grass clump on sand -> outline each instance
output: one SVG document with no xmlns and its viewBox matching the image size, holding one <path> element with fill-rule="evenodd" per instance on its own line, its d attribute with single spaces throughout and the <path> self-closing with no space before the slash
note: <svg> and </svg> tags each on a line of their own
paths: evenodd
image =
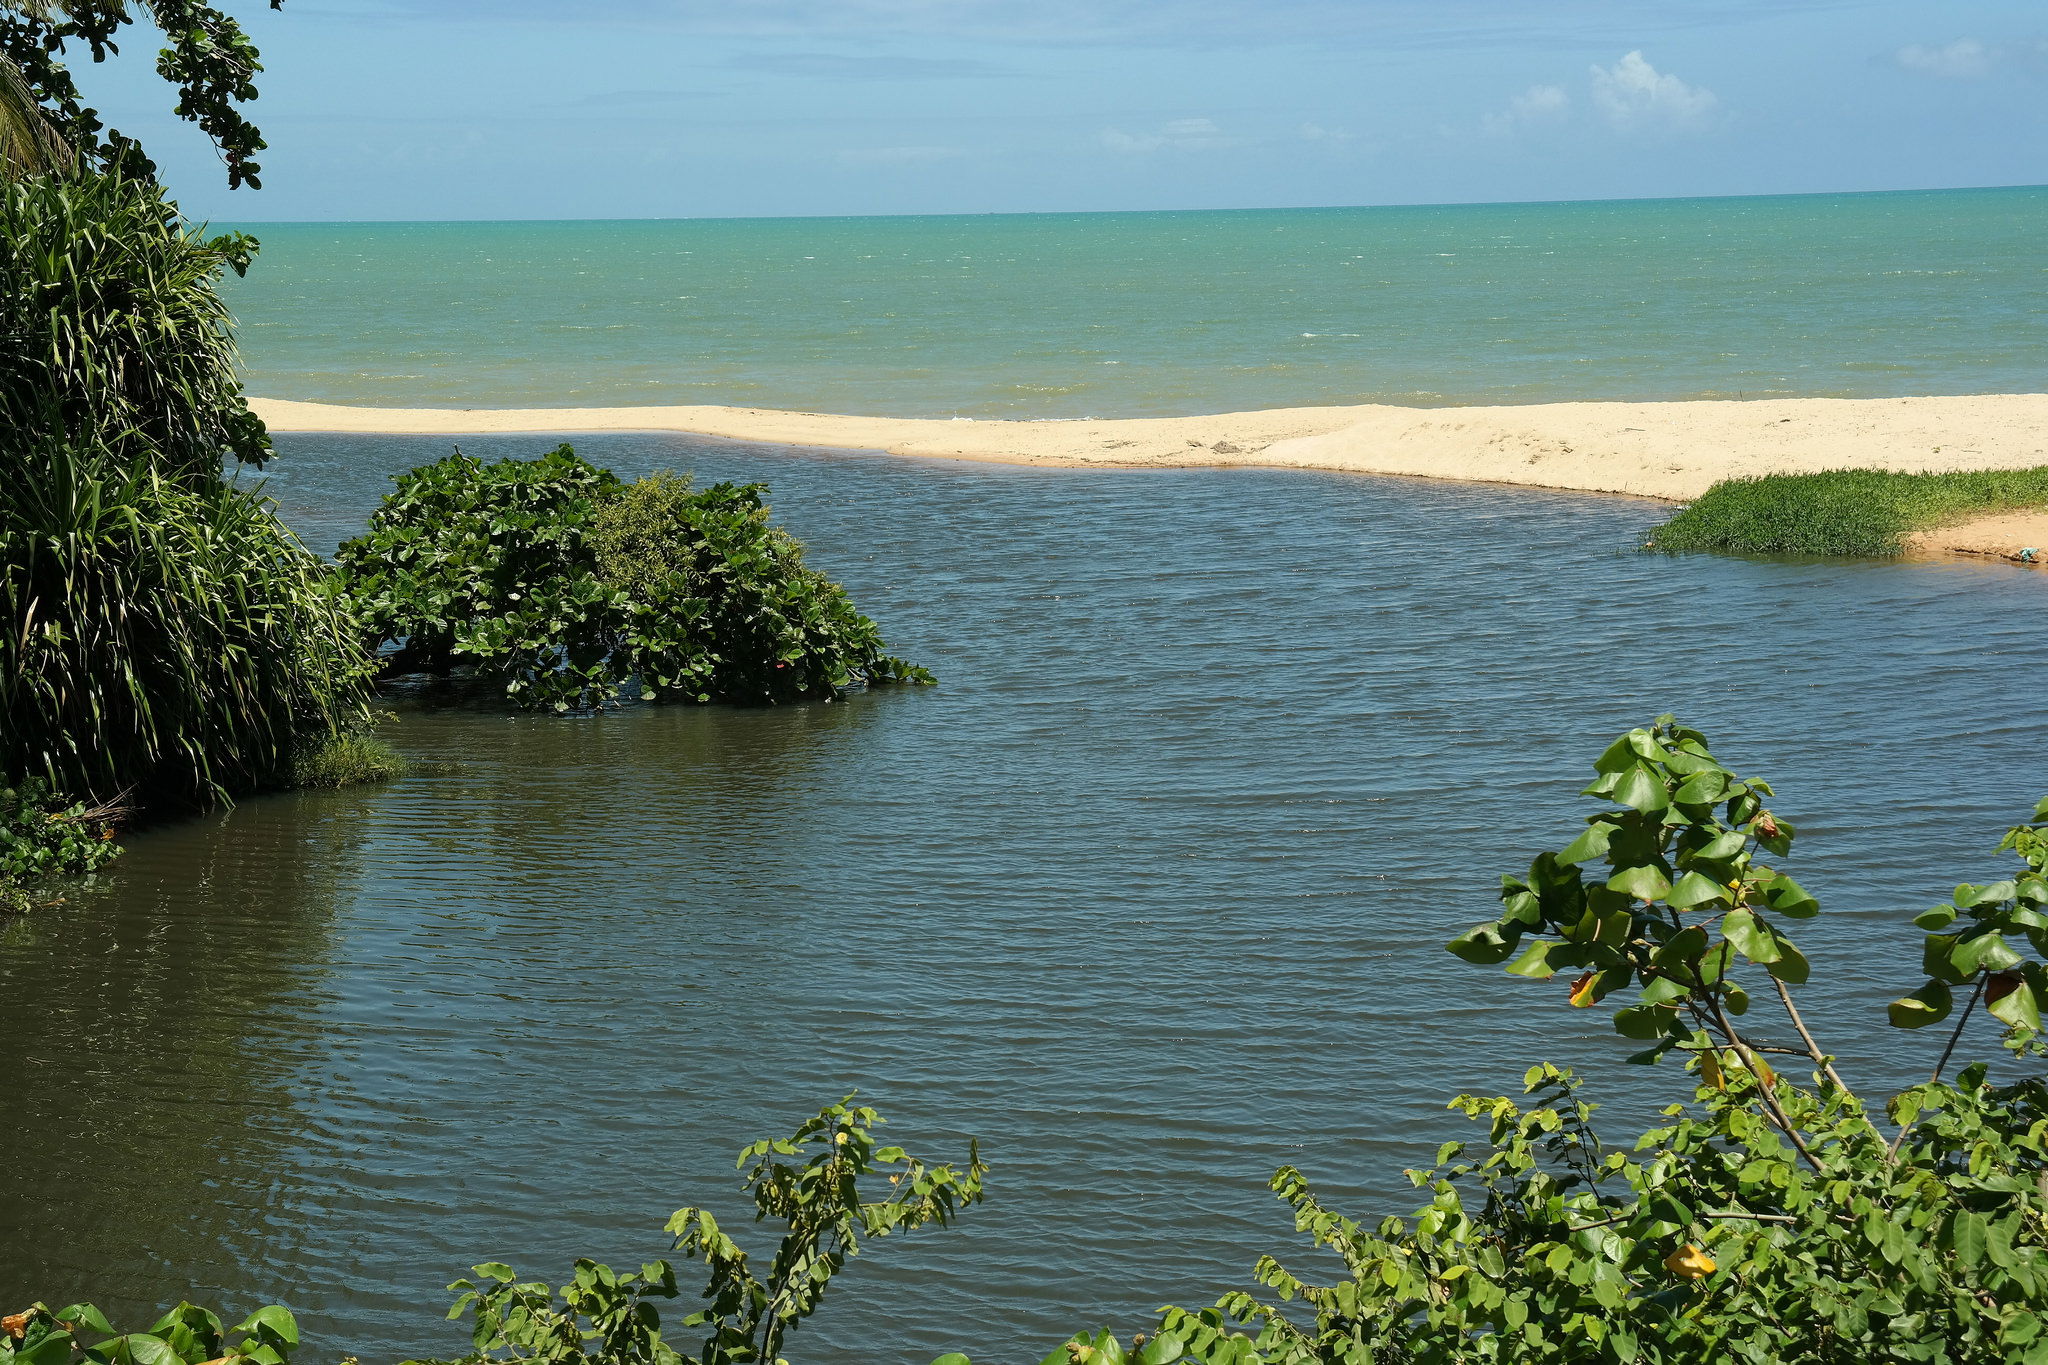
<svg viewBox="0 0 2048 1365">
<path fill-rule="evenodd" d="M 406 775 L 409 765 L 390 745 L 370 734 L 354 732 L 331 737 L 295 756 L 290 773 L 290 787 L 297 789 L 313 788 L 332 789 L 361 784 L 389 781 Z"/>
<path fill-rule="evenodd" d="M 1777 475 L 1722 481 L 1645 538 L 1644 547 L 1671 552 L 1709 551 L 1883 557 L 1899 555 L 1906 536 L 1975 515 L 2048 506 L 2048 465 L 2018 470 L 1916 474 L 1850 469 L 1803 475 Z"/>
</svg>

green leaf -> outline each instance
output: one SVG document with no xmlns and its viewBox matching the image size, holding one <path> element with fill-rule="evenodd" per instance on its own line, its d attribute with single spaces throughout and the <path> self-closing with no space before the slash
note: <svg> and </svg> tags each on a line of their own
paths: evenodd
<svg viewBox="0 0 2048 1365">
<path fill-rule="evenodd" d="M 1940 1021 L 1951 1012 L 1953 1001 L 1951 987 L 1938 980 L 1931 980 L 1918 990 L 1893 1002 L 1888 1008 L 1888 1018 L 1893 1026 L 1905 1029 L 1915 1029 Z"/>
<path fill-rule="evenodd" d="M 1805 984 L 1810 978 L 1810 963 L 1791 941 L 1773 931 L 1772 935 L 1779 954 L 1777 959 L 1766 964 L 1766 969 L 1770 975 L 1788 984 L 1796 985 Z"/>
<path fill-rule="evenodd" d="M 1647 1004 L 1625 1006 L 1614 1013 L 1613 1024 L 1616 1032 L 1625 1037 L 1640 1040 L 1652 1040 L 1666 1035 L 1677 1017 L 1676 1008 Z"/>
<path fill-rule="evenodd" d="M 1949 905 L 1941 905 L 1930 908 L 1913 918 L 1913 924 L 1927 931 L 1938 931 L 1953 923 L 1957 916 L 1956 908 Z"/>
<path fill-rule="evenodd" d="M 151 1335 L 136 1333 L 119 1339 L 129 1358 L 137 1365 L 185 1365 L 184 1361 L 166 1341 Z"/>
<path fill-rule="evenodd" d="M 1954 970 L 1967 977 L 1979 971 L 2003 971 L 2019 965 L 2023 960 L 1997 932 L 1987 932 L 1962 940 L 1956 947 L 1950 957 Z"/>
<path fill-rule="evenodd" d="M 1776 873 L 1765 889 L 1766 903 L 1773 912 L 1795 918 L 1809 918 L 1818 913 L 1820 907 L 1816 899 L 1791 877 L 1783 873 Z"/>
<path fill-rule="evenodd" d="M 1556 855 L 1556 861 L 1561 865 L 1572 865 L 1587 862 L 1604 856 L 1608 851 L 1617 827 L 1607 820 L 1596 820 L 1581 834 Z"/>
<path fill-rule="evenodd" d="M 945 1354 L 932 1360 L 931 1365 L 971 1365 L 970 1358 L 963 1354 L 955 1352 Z M 1063 1363 L 1065 1358 L 1063 1350 L 1060 1354 Z"/>
<path fill-rule="evenodd" d="M 1485 965 L 1502 962 L 1512 955 L 1522 935 L 1518 928 L 1511 938 L 1501 932 L 1502 925 L 1496 922 L 1478 925 L 1446 944 L 1447 951 L 1468 962 Z"/>
<path fill-rule="evenodd" d="M 1630 769 L 1620 777 L 1612 797 L 1618 804 L 1628 806 L 1646 814 L 1656 814 L 1668 808 L 1670 799 L 1666 784 L 1646 768 L 1639 765 Z"/>
<path fill-rule="evenodd" d="M 1643 901 L 1656 901 L 1665 897 L 1671 890 L 1671 884 L 1662 870 L 1652 865 L 1645 864 L 1620 870 L 1606 880 L 1605 884 L 1609 890 Z"/>
<path fill-rule="evenodd" d="M 1726 901 L 1732 898 L 1728 888 L 1714 879 L 1696 871 L 1686 872 L 1673 886 L 1664 898 L 1673 908 L 1686 909 L 1717 901 Z"/>
<path fill-rule="evenodd" d="M 1755 917 L 1752 911 L 1744 907 L 1739 907 L 1725 916 L 1722 922 L 1722 932 L 1729 942 L 1750 961 L 1765 964 L 1776 962 L 1782 956 L 1775 937 Z"/>
<path fill-rule="evenodd" d="M 1999 999 L 1988 1004 L 1989 1012 L 2010 1027 L 2038 1031 L 2041 1025 L 2038 1000 L 2033 984 L 2022 980 Z"/>
<path fill-rule="evenodd" d="M 1506 973 L 1533 978 L 1545 978 L 1555 973 L 1548 963 L 1549 954 L 1566 946 L 1546 939 L 1532 942 L 1513 962 L 1505 968 Z"/>
<path fill-rule="evenodd" d="M 257 1309 L 234 1330 L 245 1333 L 271 1334 L 287 1346 L 296 1347 L 299 1343 L 298 1330 L 294 1316 L 284 1306 L 268 1305 Z"/>
<path fill-rule="evenodd" d="M 1962 1268 L 1973 1271 L 1987 1259 L 1987 1236 L 1984 1218 L 1973 1212 L 1961 1210 L 1952 1217 L 1950 1229 L 1951 1249 Z"/>
</svg>

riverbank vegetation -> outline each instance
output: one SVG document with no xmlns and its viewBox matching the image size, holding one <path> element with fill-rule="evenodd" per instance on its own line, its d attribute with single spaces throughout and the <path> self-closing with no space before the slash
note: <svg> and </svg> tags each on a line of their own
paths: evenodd
<svg viewBox="0 0 2048 1365">
<path fill-rule="evenodd" d="M 604 706 L 627 694 L 649 701 L 776 703 L 835 697 L 856 684 L 932 681 L 928 672 L 885 654 L 876 624 L 856 610 L 842 587 L 804 565 L 801 544 L 771 523 L 762 485 L 693 487 L 689 478 L 663 472 L 631 484 L 583 460 L 566 444 L 536 459 L 484 463 L 459 453 L 402 475 L 363 535 L 338 550 L 339 588 L 354 605 L 365 645 L 379 652 L 384 675 L 467 673 L 495 684 L 521 706 L 560 712 Z"/>
<path fill-rule="evenodd" d="M 1896 557 L 1910 534 L 1997 512 L 2048 508 L 2048 465 L 2029 469 L 1921 474 L 1850 470 L 1729 480 L 1717 484 L 1646 538 L 1646 547 L 1671 552 L 1709 551 L 1865 557 Z"/>
</svg>

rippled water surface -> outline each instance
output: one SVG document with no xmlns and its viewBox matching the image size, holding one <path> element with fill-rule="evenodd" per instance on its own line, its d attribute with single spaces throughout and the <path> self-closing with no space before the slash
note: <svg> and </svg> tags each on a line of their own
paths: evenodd
<svg viewBox="0 0 2048 1365">
<path fill-rule="evenodd" d="M 1620 553 L 1660 510 L 1627 501 L 1280 471 L 1069 472 L 766 450 L 669 438 L 602 437 L 582 449 L 624 471 L 666 465 L 771 483 L 779 515 L 942 686 L 777 710 L 641 710 L 559 721 L 402 701 L 391 736 L 424 770 L 388 788 L 279 797 L 137 837 L 111 877 L 0 933 L 1 1300 L 91 1295 L 129 1311 L 178 1297 L 294 1304 L 326 1359 L 454 1348 L 441 1285 L 485 1257 L 550 1277 L 583 1252 L 631 1264 L 662 1251 L 661 1221 L 686 1201 L 731 1207 L 735 1149 L 858 1087 L 911 1147 L 947 1156 L 976 1134 L 993 1165 L 991 1201 L 951 1231 L 875 1248 L 794 1344 L 812 1362 L 923 1361 L 957 1347 L 988 1361 L 1033 1360 L 1074 1326 L 1212 1298 L 1294 1237 L 1262 1183 L 1279 1162 L 1299 1163 L 1358 1215 L 1408 1208 L 1401 1172 L 1462 1128 L 1442 1108 L 1458 1088 L 1508 1089 L 1538 1055 L 1593 1069 L 1623 1123 L 1678 1074 L 1619 1069 L 1623 1044 L 1561 1007 L 1560 990 L 1457 964 L 1440 943 L 1489 911 L 1496 877 L 1573 832 L 1587 762 L 1614 732 L 1671 708 L 1712 732 L 1737 768 L 1770 776 L 1803 830 L 1801 876 L 1832 908 L 1801 940 L 1825 970 L 1816 1012 L 1863 1073 L 1898 1078 L 1926 1066 L 1924 1042 L 1868 1028 L 1911 969 L 1909 913 L 1989 862 L 1989 845 L 2047 784 L 2037 700 L 2043 579 L 2002 566 L 1765 563 Z M 392 472 L 446 448 L 426 440 L 292 437 L 272 485 L 289 517 L 323 548 L 360 523 Z M 534 450 L 527 438 L 464 442 L 475 454 Z"/>
<path fill-rule="evenodd" d="M 1763 198 L 1209 212 L 610 222 L 256 225 L 265 249 L 245 280 L 229 281 L 256 392 L 281 398 L 392 406 L 571 406 L 720 403 L 897 416 L 1134 417 L 1333 403 L 1455 404 L 1780 395 L 1851 397 L 2038 391 L 2048 386 L 2048 187 Z"/>
</svg>

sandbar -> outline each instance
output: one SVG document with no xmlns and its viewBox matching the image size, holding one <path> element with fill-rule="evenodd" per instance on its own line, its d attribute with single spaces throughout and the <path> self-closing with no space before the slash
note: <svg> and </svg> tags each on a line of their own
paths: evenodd
<svg viewBox="0 0 2048 1365">
<path fill-rule="evenodd" d="M 1187 417 L 1084 420 L 902 419 L 720 406 L 487 409 L 380 408 L 253 398 L 255 411 L 276 431 L 450 435 L 632 431 L 686 432 L 774 444 L 883 451 L 902 456 L 1077 467 L 1263 466 L 1437 478 L 1685 501 L 1726 478 L 1856 467 L 1914 472 L 2015 468 L 2048 464 L 2048 393 L 1870 399 L 1791 399 L 1594 402 L 1430 408 L 1374 405 L 1291 408 Z"/>
</svg>

